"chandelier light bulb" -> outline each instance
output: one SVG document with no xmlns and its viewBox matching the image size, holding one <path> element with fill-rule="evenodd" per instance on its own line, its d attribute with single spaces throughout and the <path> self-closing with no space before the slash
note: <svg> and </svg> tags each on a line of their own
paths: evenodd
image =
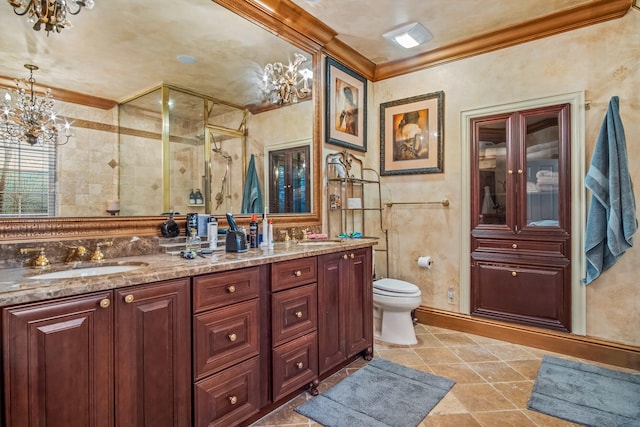
<svg viewBox="0 0 640 427">
<path fill-rule="evenodd" d="M 294 61 L 285 66 L 282 62 L 277 62 L 265 65 L 263 76 L 263 91 L 269 101 L 275 104 L 286 105 L 298 102 L 299 99 L 305 98 L 312 92 L 308 87 L 308 81 L 313 75 L 312 71 L 308 69 L 300 69 L 301 64 L 308 60 L 305 56 L 296 52 L 294 55 Z"/>
</svg>

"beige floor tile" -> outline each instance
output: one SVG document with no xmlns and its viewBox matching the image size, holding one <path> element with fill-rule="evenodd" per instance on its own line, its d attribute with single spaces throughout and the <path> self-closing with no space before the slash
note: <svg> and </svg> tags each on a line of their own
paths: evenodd
<svg viewBox="0 0 640 427">
<path fill-rule="evenodd" d="M 425 363 L 413 350 L 408 348 L 404 349 L 397 349 L 384 349 L 378 350 L 380 357 L 393 362 L 403 365 L 407 366 L 414 365 L 421 365 Z"/>
<path fill-rule="evenodd" d="M 480 424 L 469 414 L 453 414 L 449 415 L 438 415 L 432 416 L 430 415 L 421 422 L 418 427 L 480 427 Z"/>
<path fill-rule="evenodd" d="M 444 344 L 433 335 L 434 334 L 427 333 L 423 334 L 418 334 L 416 335 L 418 343 L 410 347 L 416 348 L 423 347 L 442 347 Z"/>
<path fill-rule="evenodd" d="M 493 386 L 517 407 L 521 409 L 526 409 L 529 398 L 530 398 L 534 383 L 533 381 L 517 381 L 519 382 L 494 383 Z"/>
<path fill-rule="evenodd" d="M 451 347 L 451 350 L 461 359 L 466 362 L 475 362 L 498 361 L 498 357 L 484 346 L 475 344 L 477 345 L 465 345 L 461 346 Z"/>
<path fill-rule="evenodd" d="M 506 362 L 507 364 L 526 378 L 532 380 L 536 379 L 541 363 L 541 359 L 535 360 L 522 360 L 510 361 Z"/>
<path fill-rule="evenodd" d="M 450 392 L 454 394 L 459 401 L 464 405 L 469 412 L 508 410 L 516 409 L 515 405 L 506 398 L 489 384 L 456 384 Z"/>
<path fill-rule="evenodd" d="M 457 384 L 474 383 L 486 383 L 486 381 L 477 373 L 466 364 L 459 363 L 457 364 L 433 364 L 429 365 L 434 374 L 454 380 Z"/>
<path fill-rule="evenodd" d="M 464 345 L 477 344 L 473 340 L 464 334 L 447 332 L 449 333 L 434 333 L 433 335 L 442 343 L 447 346 L 453 346 Z"/>
<path fill-rule="evenodd" d="M 478 413 L 473 413 L 472 415 L 479 423 L 482 427 L 527 427 L 529 426 L 534 427 L 537 425 L 520 410 L 514 410 L 512 411 L 482 412 Z"/>
<path fill-rule="evenodd" d="M 484 378 L 487 382 L 500 382 L 519 381 L 527 379 L 521 374 L 516 371 L 506 363 L 501 361 L 499 362 L 487 362 L 469 363 L 472 369 Z"/>
<path fill-rule="evenodd" d="M 503 343 L 501 344 L 491 344 L 485 345 L 485 348 L 490 351 L 502 360 L 504 361 L 521 360 L 530 360 L 534 358 L 534 352 L 529 351 L 526 347 L 520 346 L 515 344 Z"/>
<path fill-rule="evenodd" d="M 441 348 L 418 348 L 414 349 L 415 353 L 427 364 L 439 364 L 458 363 L 463 362 L 453 351 L 445 347 Z"/>
</svg>

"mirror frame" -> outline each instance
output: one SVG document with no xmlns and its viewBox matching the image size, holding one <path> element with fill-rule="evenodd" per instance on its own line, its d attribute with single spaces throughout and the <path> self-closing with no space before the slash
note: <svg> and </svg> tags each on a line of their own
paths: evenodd
<svg viewBox="0 0 640 427">
<path fill-rule="evenodd" d="M 322 217 L 321 164 L 322 151 L 321 130 L 322 111 L 321 84 L 322 68 L 321 60 L 323 43 L 319 39 L 330 39 L 334 35 L 326 33 L 319 37 L 306 37 L 301 31 L 305 26 L 306 22 L 299 22 L 299 11 L 295 5 L 285 7 L 276 0 L 263 0 L 259 4 L 249 0 L 211 0 L 309 53 L 312 57 L 314 77 L 312 84 L 313 96 L 310 102 L 314 102 L 312 135 L 314 155 L 312 179 L 313 183 L 312 210 L 311 214 L 279 214 L 271 216 L 275 225 L 285 224 L 292 227 L 316 226 L 321 224 Z M 162 216 L 113 216 L 109 217 L 58 217 L 36 218 L 0 218 L 0 242 L 5 241 L 17 242 L 39 240 L 63 240 L 108 237 L 141 236 L 160 236 L 160 226 L 167 218 Z M 248 223 L 250 216 L 240 215 L 236 218 L 240 224 Z M 184 223 L 184 216 L 176 217 L 177 223 Z"/>
</svg>

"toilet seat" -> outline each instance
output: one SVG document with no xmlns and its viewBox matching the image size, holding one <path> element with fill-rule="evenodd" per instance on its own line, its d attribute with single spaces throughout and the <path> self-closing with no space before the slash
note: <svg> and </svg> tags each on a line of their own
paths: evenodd
<svg viewBox="0 0 640 427">
<path fill-rule="evenodd" d="M 420 294 L 420 289 L 415 285 L 411 283 L 396 279 L 384 278 L 373 282 L 374 293 L 381 295 L 405 297 L 416 296 Z"/>
</svg>

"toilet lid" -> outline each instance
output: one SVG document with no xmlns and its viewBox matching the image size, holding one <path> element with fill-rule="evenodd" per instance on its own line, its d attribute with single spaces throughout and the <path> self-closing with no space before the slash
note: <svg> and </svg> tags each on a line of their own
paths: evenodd
<svg viewBox="0 0 640 427">
<path fill-rule="evenodd" d="M 422 296 L 421 295 L 421 291 L 419 290 L 413 293 L 404 293 L 388 291 L 383 290 L 376 288 L 373 289 L 373 294 L 376 295 L 399 298 L 416 297 Z"/>
<path fill-rule="evenodd" d="M 374 290 L 378 290 L 390 292 L 395 293 L 410 294 L 414 294 L 421 291 L 419 289 L 416 285 L 401 280 L 388 278 L 384 278 L 373 282 Z"/>
</svg>

